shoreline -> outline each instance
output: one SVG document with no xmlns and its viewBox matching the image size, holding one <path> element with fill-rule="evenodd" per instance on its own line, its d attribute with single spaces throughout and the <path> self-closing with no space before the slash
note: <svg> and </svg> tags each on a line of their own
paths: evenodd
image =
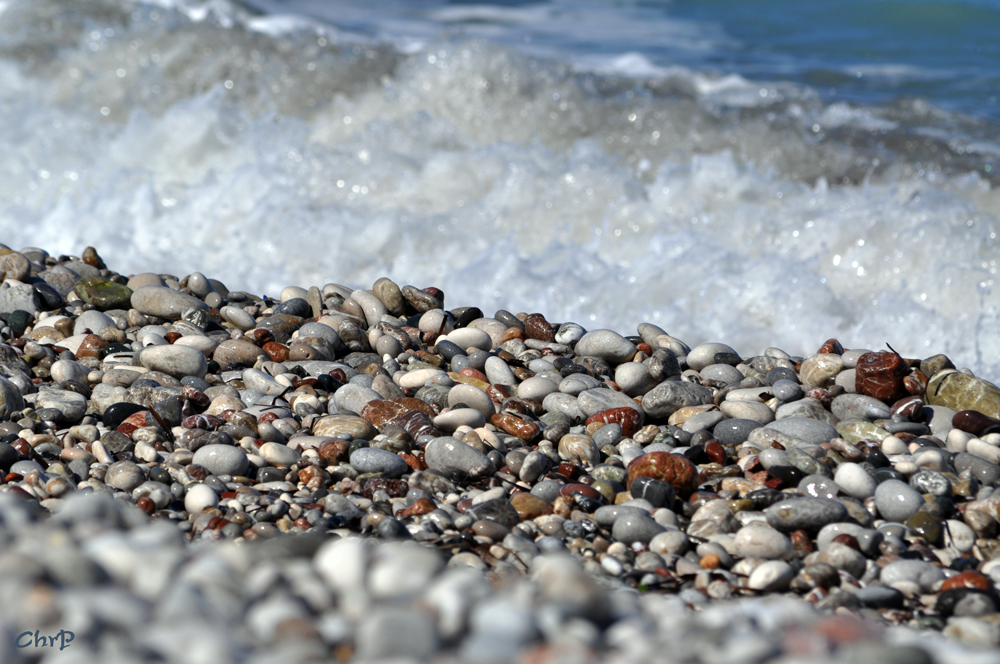
<svg viewBox="0 0 1000 664">
<path fill-rule="evenodd" d="M 0 346 L 0 511 L 7 535 L 0 556 L 10 567 L 0 592 L 44 588 L 23 613 L 0 612 L 13 634 L 68 630 L 96 661 L 121 646 L 136 659 L 183 660 L 186 646 L 218 654 L 217 661 L 254 661 L 269 654 L 294 661 L 402 658 L 439 661 L 654 660 L 668 643 L 679 661 L 877 661 L 904 650 L 913 662 L 991 661 L 1000 642 L 1000 549 L 994 489 L 1000 481 L 1000 388 L 955 368 L 947 357 L 904 358 L 893 353 L 844 349 L 836 339 L 817 340 L 817 353 L 799 359 L 773 347 L 754 357 L 718 342 L 690 346 L 647 322 L 634 335 L 547 321 L 545 315 L 449 308 L 446 293 L 378 279 L 368 291 L 333 285 L 285 288 L 276 301 L 234 290 L 197 272 L 176 280 L 149 273 L 124 277 L 109 270 L 89 246 L 81 257 L 59 262 L 41 250 L 1 250 L 7 287 L 0 294 L 5 345 Z M 69 608 L 81 588 L 96 598 L 75 615 Z M 100 600 L 134 610 L 110 620 Z M 14 657 L 45 655 L 17 644 Z"/>
</svg>

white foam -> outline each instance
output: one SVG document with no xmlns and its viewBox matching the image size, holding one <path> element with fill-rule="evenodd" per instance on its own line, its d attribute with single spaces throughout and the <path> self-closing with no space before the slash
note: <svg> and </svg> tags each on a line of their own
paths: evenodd
<svg viewBox="0 0 1000 664">
<path fill-rule="evenodd" d="M 630 330 L 646 319 L 693 343 L 724 340 L 748 355 L 774 344 L 801 355 L 834 335 L 849 347 L 882 348 L 887 341 L 907 357 L 943 352 L 993 379 L 1000 378 L 1000 290 L 996 289 L 999 195 L 979 175 L 922 173 L 902 161 L 856 185 L 840 182 L 863 155 L 844 144 L 821 143 L 808 128 L 819 119 L 844 127 L 879 128 L 876 115 L 844 105 L 820 107 L 805 92 L 769 85 L 789 110 L 761 102 L 760 87 L 730 76 L 712 77 L 675 68 L 649 83 L 672 91 L 663 98 L 637 91 L 601 94 L 564 64 L 536 60 L 482 41 L 438 41 L 411 56 L 347 41 L 313 53 L 318 37 L 310 26 L 253 33 L 244 18 L 231 30 L 205 20 L 192 29 L 161 30 L 148 21 L 101 41 L 95 50 L 84 37 L 62 50 L 59 69 L 31 71 L 0 59 L 0 230 L 5 244 L 77 254 L 94 245 L 111 266 L 124 272 L 146 270 L 203 271 L 235 288 L 275 294 L 284 286 L 337 282 L 368 288 L 378 276 L 445 290 L 448 304 L 544 312 L 551 320 Z M 116 76 L 115 62 L 137 63 L 148 53 L 128 50 L 136 37 L 172 64 Z M 177 39 L 189 48 L 212 46 L 209 60 L 183 60 Z M 259 71 L 239 77 L 234 62 L 253 50 Z M 735 123 L 720 102 L 747 109 Z M 67 70 L 85 71 L 86 84 L 74 83 Z"/>
</svg>

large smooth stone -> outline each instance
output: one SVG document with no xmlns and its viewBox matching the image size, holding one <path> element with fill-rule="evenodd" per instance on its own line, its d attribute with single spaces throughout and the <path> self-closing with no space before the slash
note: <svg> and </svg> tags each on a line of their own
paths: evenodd
<svg viewBox="0 0 1000 664">
<path fill-rule="evenodd" d="M 125 285 L 113 282 L 103 277 L 90 276 L 81 279 L 74 285 L 74 291 L 85 303 L 93 305 L 103 311 L 117 309 L 128 309 L 130 304 L 133 291 Z"/>
<path fill-rule="evenodd" d="M 425 462 L 428 468 L 439 470 L 451 475 L 462 476 L 473 478 L 488 476 L 496 472 L 496 468 L 486 455 L 474 448 L 452 437 L 441 437 L 433 440 L 427 445 L 424 451 Z"/>
<path fill-rule="evenodd" d="M 350 465 L 360 473 L 380 473 L 383 477 L 397 478 L 409 471 L 409 467 L 401 457 L 388 451 L 371 447 L 356 449 L 350 456 Z"/>
<path fill-rule="evenodd" d="M 787 418 L 767 424 L 765 429 L 776 431 L 811 444 L 823 444 L 838 436 L 837 430 L 829 424 L 819 420 L 808 418 Z"/>
<path fill-rule="evenodd" d="M 240 448 L 232 445 L 214 444 L 210 444 L 200 447 L 194 454 L 193 463 L 203 466 L 213 475 L 220 475 L 241 476 L 246 475 L 249 465 L 249 461 L 245 452 Z"/>
<path fill-rule="evenodd" d="M 925 398 L 928 404 L 944 406 L 958 412 L 965 410 L 975 410 L 993 418 L 1000 416 L 1000 388 L 989 381 L 953 370 L 942 370 L 931 377 L 926 389 Z"/>
<path fill-rule="evenodd" d="M 712 403 L 713 393 L 709 389 L 697 384 L 677 381 L 665 381 L 645 394 L 642 399 L 642 406 L 648 417 L 659 419 L 666 419 L 682 407 Z"/>
<path fill-rule="evenodd" d="M 616 332 L 605 329 L 598 329 L 586 333 L 576 344 L 574 352 L 578 355 L 599 357 L 613 366 L 628 361 L 635 355 L 636 346 Z"/>
<path fill-rule="evenodd" d="M 171 320 L 179 320 L 183 313 L 189 309 L 208 310 L 208 305 L 197 298 L 165 287 L 155 286 L 143 286 L 134 291 L 131 298 L 131 305 L 141 313 Z"/>
<path fill-rule="evenodd" d="M 147 347 L 140 352 L 139 358 L 142 365 L 152 370 L 161 372 L 177 378 L 192 376 L 203 378 L 207 372 L 207 361 L 205 355 L 197 349 L 189 346 L 181 345 L 161 345 Z"/>
<path fill-rule="evenodd" d="M 817 531 L 827 524 L 846 520 L 848 516 L 846 508 L 839 501 L 823 498 L 798 498 L 782 501 L 768 508 L 764 512 L 768 524 L 775 528 L 784 532 L 788 532 L 801 529 L 813 531 Z"/>
<path fill-rule="evenodd" d="M 925 502 L 921 494 L 904 482 L 897 480 L 886 480 L 877 486 L 875 493 L 875 500 L 879 513 L 885 520 L 902 523 L 915 514 Z"/>
</svg>

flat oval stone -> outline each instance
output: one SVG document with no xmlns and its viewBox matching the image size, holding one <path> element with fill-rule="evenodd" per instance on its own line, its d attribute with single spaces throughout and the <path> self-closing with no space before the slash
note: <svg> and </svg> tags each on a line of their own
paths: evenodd
<svg viewBox="0 0 1000 664">
<path fill-rule="evenodd" d="M 733 538 L 732 549 L 733 555 L 740 558 L 781 559 L 790 554 L 792 550 L 791 541 L 782 533 L 772 528 L 761 525 L 748 525 L 737 531 Z"/>
<path fill-rule="evenodd" d="M 323 436 L 334 437 L 340 434 L 350 434 L 354 439 L 371 440 L 379 433 L 368 420 L 358 416 L 338 414 L 324 416 L 313 424 L 312 430 L 313 436 Z"/>
<path fill-rule="evenodd" d="M 473 408 L 459 408 L 450 410 L 434 417 L 432 421 L 434 426 L 444 431 L 454 431 L 461 426 L 468 426 L 474 429 L 484 426 L 487 420 L 480 411 Z"/>
<path fill-rule="evenodd" d="M 818 531 L 827 524 L 846 520 L 848 516 L 846 508 L 839 501 L 823 498 L 798 498 L 780 502 L 768 508 L 764 511 L 768 524 L 778 530 L 785 532 L 800 530 Z"/>
<path fill-rule="evenodd" d="M 256 320 L 247 311 L 240 307 L 232 305 L 226 305 L 220 311 L 220 315 L 222 319 L 240 330 L 245 332 L 256 327 Z"/>
<path fill-rule="evenodd" d="M 554 381 L 548 378 L 539 376 L 534 376 L 522 382 L 517 388 L 517 392 L 518 398 L 532 400 L 542 402 L 547 395 L 559 390 L 559 385 Z"/>
<path fill-rule="evenodd" d="M 486 455 L 474 448 L 452 437 L 441 437 L 433 440 L 425 447 L 424 456 L 428 468 L 440 470 L 451 475 L 465 476 L 472 478 L 488 476 L 496 472 L 496 468 Z"/>
<path fill-rule="evenodd" d="M 715 425 L 712 431 L 712 435 L 722 444 L 727 445 L 737 446 L 746 441 L 750 433 L 761 426 L 761 422 L 751 419 L 732 418 L 724 420 Z"/>
<path fill-rule="evenodd" d="M 686 420 L 682 426 L 683 430 L 689 433 L 696 433 L 700 431 L 712 429 L 716 424 L 725 419 L 725 415 L 719 411 L 709 411 L 696 414 Z"/>
<path fill-rule="evenodd" d="M 198 310 L 207 311 L 208 305 L 197 298 L 165 287 L 155 286 L 143 286 L 133 292 L 131 298 L 131 306 L 142 314 L 155 316 L 172 320 L 179 320 L 184 312 L 193 308 Z"/>
<path fill-rule="evenodd" d="M 880 514 L 885 520 L 902 523 L 915 514 L 925 502 L 923 496 L 907 484 L 898 480 L 886 480 L 877 486 L 874 494 L 876 506 Z"/>
<path fill-rule="evenodd" d="M 351 411 L 355 413 L 360 413 L 368 403 L 382 399 L 381 395 L 369 388 L 356 384 L 351 383 L 341 387 L 333 394 L 333 400 L 338 409 Z"/>
<path fill-rule="evenodd" d="M 262 444 L 258 451 L 258 455 L 262 458 L 270 465 L 281 468 L 289 467 L 300 460 L 300 456 L 298 452 L 284 444 L 272 442 Z"/>
<path fill-rule="evenodd" d="M 490 356 L 485 363 L 485 372 L 490 384 L 495 385 L 502 385 L 515 386 L 518 382 L 512 370 L 502 358 L 495 356 Z"/>
<path fill-rule="evenodd" d="M 98 334 L 105 329 L 112 328 L 117 328 L 114 320 L 100 311 L 94 310 L 89 310 L 81 313 L 74 322 L 73 333 L 74 336 L 84 334 L 89 329 L 91 334 Z M 44 323 L 48 323 L 48 318 Z"/>
<path fill-rule="evenodd" d="M 130 461 L 120 461 L 110 465 L 107 470 L 104 481 L 106 485 L 127 492 L 131 492 L 147 480 L 141 468 L 136 464 Z"/>
<path fill-rule="evenodd" d="M 647 543 L 666 529 L 658 523 L 648 514 L 641 512 L 625 514 L 616 519 L 612 528 L 612 538 L 616 541 L 630 545 L 635 542 Z"/>
<path fill-rule="evenodd" d="M 687 356 L 687 361 L 689 368 L 699 371 L 710 365 L 717 363 L 716 356 L 721 354 L 738 356 L 738 353 L 728 345 L 720 343 L 703 343 L 691 349 Z"/>
<path fill-rule="evenodd" d="M 586 333 L 577 342 L 574 350 L 577 355 L 597 357 L 606 361 L 613 366 L 620 364 L 629 360 L 635 355 L 636 346 L 616 332 L 605 329 L 598 329 Z"/>
<path fill-rule="evenodd" d="M 214 444 L 210 444 L 200 447 L 194 454 L 193 463 L 204 467 L 213 475 L 245 476 L 249 467 L 249 461 L 245 452 L 240 448 L 232 445 Z"/>
<path fill-rule="evenodd" d="M 433 380 L 446 375 L 443 370 L 431 368 L 423 368 L 410 371 L 404 373 L 398 377 L 398 383 L 401 388 L 419 389 Z"/>
<path fill-rule="evenodd" d="M 194 376 L 202 379 L 207 373 L 207 361 L 205 355 L 200 351 L 189 346 L 179 345 L 149 346 L 140 352 L 139 359 L 142 365 L 154 371 L 158 371 L 179 378 L 187 376 Z"/>
<path fill-rule="evenodd" d="M 786 590 L 795 576 L 795 571 L 787 562 L 780 560 L 770 560 L 757 566 L 750 575 L 747 582 L 747 588 L 764 592 L 782 592 Z"/>
<path fill-rule="evenodd" d="M 823 444 L 838 436 L 837 430 L 828 423 L 809 418 L 785 418 L 768 424 L 764 429 L 776 431 L 811 444 Z"/>
<path fill-rule="evenodd" d="M 868 419 L 866 413 L 869 408 L 885 408 L 885 403 L 879 399 L 861 394 L 844 394 L 834 398 L 830 407 L 832 412 L 839 420 L 846 421 L 852 420 L 862 421 Z"/>
<path fill-rule="evenodd" d="M 465 327 L 454 330 L 443 337 L 439 338 L 453 343 L 463 350 L 474 348 L 485 351 L 490 351 L 493 347 L 493 341 L 489 334 L 483 330 L 470 327 Z"/>
<path fill-rule="evenodd" d="M 643 408 L 633 399 L 622 393 L 607 389 L 601 388 L 581 392 L 577 397 L 577 403 L 582 412 L 588 417 L 607 410 L 619 408 L 630 408 L 638 412 L 641 418 L 643 414 Z"/>
<path fill-rule="evenodd" d="M 254 344 L 242 339 L 227 340 L 220 343 L 214 352 L 212 357 L 224 371 L 232 364 L 237 364 L 252 367 L 258 359 L 270 360 L 270 359 L 264 350 Z"/>
<path fill-rule="evenodd" d="M 737 419 L 744 421 L 754 421 L 759 426 L 770 423 L 775 420 L 775 413 L 770 407 L 763 403 L 750 401 L 724 401 L 719 407 L 720 411 L 728 418 Z"/>
<path fill-rule="evenodd" d="M 266 373 L 257 369 L 249 368 L 242 372 L 242 378 L 247 389 L 254 390 L 268 396 L 280 396 L 290 389 L 288 386 L 279 383 Z"/>
<path fill-rule="evenodd" d="M 388 478 L 395 479 L 410 471 L 409 467 L 401 457 L 388 451 L 376 448 L 369 447 L 356 449 L 350 456 L 350 465 L 360 473 L 379 473 Z"/>
<path fill-rule="evenodd" d="M 882 568 L 879 579 L 884 584 L 888 586 L 901 582 L 908 582 L 917 584 L 923 592 L 931 592 L 936 583 L 945 578 L 941 568 L 921 560 L 898 560 L 887 564 Z"/>
<path fill-rule="evenodd" d="M 605 505 L 598 508 L 593 514 L 593 518 L 596 523 L 603 528 L 611 528 L 620 517 L 631 515 L 632 516 L 649 516 L 650 513 L 640 507 L 632 505 Z"/>
<path fill-rule="evenodd" d="M 665 381 L 645 394 L 642 398 L 642 407 L 649 418 L 666 419 L 682 407 L 699 405 L 712 403 L 713 393 L 709 389 L 697 384 L 677 381 Z"/>
<path fill-rule="evenodd" d="M 215 350 L 219 346 L 219 342 L 211 337 L 200 335 L 189 335 L 176 340 L 173 345 L 190 347 L 195 349 L 202 353 L 206 358 L 211 357 Z"/>
<path fill-rule="evenodd" d="M 874 495 L 877 485 L 876 481 L 866 470 L 856 463 L 845 462 L 838 467 L 833 480 L 849 495 L 855 498 L 862 499 Z"/>
</svg>

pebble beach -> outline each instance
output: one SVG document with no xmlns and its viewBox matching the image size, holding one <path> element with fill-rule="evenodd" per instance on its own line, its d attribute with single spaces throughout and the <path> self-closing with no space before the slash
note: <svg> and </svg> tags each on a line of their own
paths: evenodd
<svg viewBox="0 0 1000 664">
<path fill-rule="evenodd" d="M 449 300 L 441 289 L 379 279 L 372 284 L 324 283 L 255 295 L 201 274 L 119 273 L 91 246 L 76 256 L 0 246 L 0 471 L 0 660 L 7 662 L 633 662 L 750 663 L 765 662 L 960 663 L 1000 661 L 1000 491 L 1000 389 L 939 353 L 913 358 L 886 348 L 853 349 L 850 339 L 815 339 L 815 353 L 799 357 L 777 348 L 742 348 L 700 339 L 683 340 L 651 322 L 617 331 Z"/>
</svg>

